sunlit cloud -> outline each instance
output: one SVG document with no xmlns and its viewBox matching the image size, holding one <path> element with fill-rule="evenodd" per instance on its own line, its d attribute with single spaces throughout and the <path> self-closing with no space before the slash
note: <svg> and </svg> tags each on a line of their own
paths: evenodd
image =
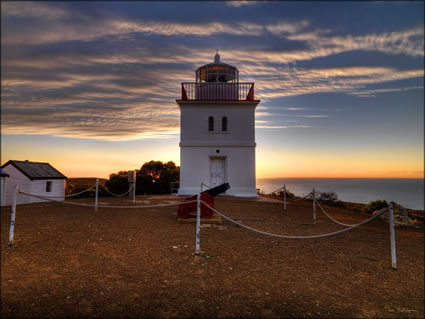
<svg viewBox="0 0 425 319">
<path fill-rule="evenodd" d="M 255 128 L 266 129 L 282 129 L 299 128 L 309 128 L 312 126 L 302 125 L 290 125 L 276 126 L 260 125 L 256 125 Z"/>
<path fill-rule="evenodd" d="M 242 0 L 239 0 L 235 1 L 225 1 L 225 4 L 230 7 L 237 7 L 248 6 L 252 6 L 257 4 L 261 1 Z"/>
<path fill-rule="evenodd" d="M 288 107 L 290 108 L 285 108 L 286 110 L 291 111 L 301 111 L 306 110 L 306 108 L 292 107 Z"/>
<path fill-rule="evenodd" d="M 26 1 L 19 2 L 7 1 L 2 1 L 0 6 L 1 6 L 2 15 L 5 16 L 28 17 L 33 17 L 46 19 L 58 19 L 67 16 L 67 12 L 63 9 L 58 7 L 53 6 L 44 2 Z"/>
<path fill-rule="evenodd" d="M 330 116 L 327 115 L 305 115 L 300 117 L 311 118 L 326 118 Z"/>
<path fill-rule="evenodd" d="M 270 24 L 266 26 L 266 30 L 275 35 L 287 35 L 296 33 L 304 29 L 311 24 L 310 23 L 310 22 L 306 20 L 302 20 L 300 21 L 296 21 L 288 22 L 282 21 L 275 24 Z"/>
<path fill-rule="evenodd" d="M 415 87 L 395 88 L 376 89 L 366 90 L 362 90 L 350 92 L 349 94 L 354 95 L 361 97 L 376 97 L 377 94 L 406 91 L 415 90 L 422 90 L 425 88 L 422 86 L 415 86 Z"/>
</svg>

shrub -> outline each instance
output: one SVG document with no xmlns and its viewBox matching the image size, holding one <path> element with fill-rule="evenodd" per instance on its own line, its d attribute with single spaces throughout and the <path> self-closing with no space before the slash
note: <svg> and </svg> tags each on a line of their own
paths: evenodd
<svg viewBox="0 0 425 319">
<path fill-rule="evenodd" d="M 129 188 L 128 175 L 128 171 L 119 171 L 117 174 L 113 173 L 114 174 L 110 174 L 109 179 L 110 180 L 106 181 L 105 185 L 109 191 L 115 194 L 119 195 L 125 193 Z M 105 191 L 103 192 L 107 193 L 105 195 L 109 196 L 109 194 Z"/>
<path fill-rule="evenodd" d="M 329 191 L 331 192 L 318 192 L 318 199 L 321 201 L 326 202 L 324 203 L 334 202 L 338 200 L 338 196 L 337 195 L 335 192 Z"/>
<path fill-rule="evenodd" d="M 317 192 L 317 199 L 321 202 L 327 205 L 341 208 L 345 208 L 345 206 L 343 202 L 338 200 L 338 197 L 336 193 L 331 191 L 329 192 Z"/>
<path fill-rule="evenodd" d="M 364 206 L 362 211 L 370 214 L 377 210 L 381 209 L 382 208 L 388 207 L 388 204 L 386 200 L 374 200 L 376 201 L 371 201 L 368 205 Z"/>
<path fill-rule="evenodd" d="M 176 166 L 174 162 L 171 161 L 164 163 L 160 161 L 152 161 L 144 163 L 141 168 L 137 173 L 136 182 L 136 190 L 137 194 L 170 194 L 170 186 L 171 182 L 178 182 L 180 175 L 180 167 Z"/>
</svg>

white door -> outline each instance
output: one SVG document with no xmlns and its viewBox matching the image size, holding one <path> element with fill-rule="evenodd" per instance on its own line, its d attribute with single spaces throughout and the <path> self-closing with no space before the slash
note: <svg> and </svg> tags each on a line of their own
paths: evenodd
<svg viewBox="0 0 425 319">
<path fill-rule="evenodd" d="M 225 166 L 225 160 L 223 159 L 211 159 L 210 162 L 210 184 L 211 188 L 222 184 L 225 182 L 224 176 Z"/>
</svg>

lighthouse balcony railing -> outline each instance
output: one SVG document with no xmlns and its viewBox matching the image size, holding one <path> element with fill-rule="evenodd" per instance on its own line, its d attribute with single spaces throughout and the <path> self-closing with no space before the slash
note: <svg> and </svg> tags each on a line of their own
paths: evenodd
<svg viewBox="0 0 425 319">
<path fill-rule="evenodd" d="M 200 82 L 186 82 L 182 84 L 182 100 L 185 101 L 254 101 L 254 83 L 239 83 L 241 82 L 233 83 L 209 82 L 204 83 Z"/>
</svg>

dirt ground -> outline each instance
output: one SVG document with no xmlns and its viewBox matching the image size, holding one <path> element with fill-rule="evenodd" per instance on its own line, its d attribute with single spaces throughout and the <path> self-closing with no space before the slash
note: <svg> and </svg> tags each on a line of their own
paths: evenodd
<svg viewBox="0 0 425 319">
<path fill-rule="evenodd" d="M 110 318 L 139 317 L 239 317 L 262 318 L 284 317 L 357 318 L 365 317 L 406 318 L 424 318 L 424 229 L 396 228 L 398 271 L 391 268 L 389 225 L 380 219 L 348 232 L 328 238 L 308 240 L 279 239 L 255 233 L 225 221 L 220 225 L 203 224 L 201 230 L 201 256 L 195 256 L 195 224 L 182 224 L 177 222 L 176 207 L 143 209 L 95 209 L 52 203 L 17 206 L 14 246 L 7 247 L 11 207 L 1 208 L 1 318 L 8 318 L 66 318 L 87 317 Z M 317 211 L 317 225 L 312 225 L 312 207 L 310 202 L 289 202 L 285 212 L 281 202 L 243 199 L 221 196 L 214 201 L 217 209 L 228 216 L 261 219 L 265 220 L 242 221 L 247 225 L 274 233 L 296 235 L 328 233 L 342 228 Z M 338 220 L 347 223 L 356 223 L 370 216 L 348 210 L 324 206 Z M 138 196 L 137 205 L 164 203 L 178 199 L 170 196 Z M 100 204 L 133 205 L 128 198 L 101 198 Z M 83 199 L 75 202 L 92 203 L 93 200 Z"/>
</svg>

